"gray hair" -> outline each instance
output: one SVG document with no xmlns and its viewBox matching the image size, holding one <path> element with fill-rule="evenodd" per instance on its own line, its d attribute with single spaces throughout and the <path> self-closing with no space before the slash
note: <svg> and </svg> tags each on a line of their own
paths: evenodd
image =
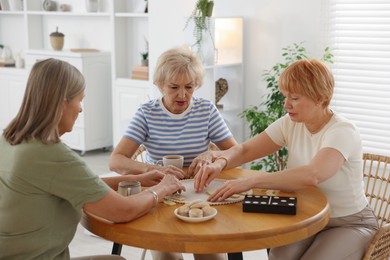
<svg viewBox="0 0 390 260">
<path fill-rule="evenodd" d="M 203 66 L 198 56 L 194 53 L 187 47 L 182 47 L 177 47 L 169 50 L 163 53 L 158 59 L 155 71 L 153 80 L 154 84 L 160 88 L 165 84 L 176 78 L 180 75 L 184 75 L 193 80 L 197 89 L 203 84 L 203 79 L 204 71 Z"/>
</svg>

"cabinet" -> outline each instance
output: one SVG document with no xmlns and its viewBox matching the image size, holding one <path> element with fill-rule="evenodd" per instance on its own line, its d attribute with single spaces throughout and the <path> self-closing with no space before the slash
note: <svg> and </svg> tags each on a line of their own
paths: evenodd
<svg viewBox="0 0 390 260">
<path fill-rule="evenodd" d="M 113 114 L 114 144 L 118 143 L 122 137 L 127 127 L 129 122 L 141 104 L 145 103 L 149 98 L 149 86 L 145 81 L 144 85 L 140 84 L 137 86 L 129 87 L 127 80 L 117 80 L 113 89 Z"/>
<path fill-rule="evenodd" d="M 24 94 L 27 80 L 27 76 L 24 70 L 13 69 L 7 68 L 3 68 L 0 72 L 0 127 L 1 131 L 5 128 L 16 115 L 19 110 Z"/>
<path fill-rule="evenodd" d="M 29 71 L 35 62 L 52 57 L 58 59 L 66 61 L 76 67 L 84 76 L 86 84 L 85 95 L 83 102 L 83 112 L 80 113 L 72 132 L 64 134 L 61 138 L 65 143 L 73 149 L 78 150 L 83 154 L 87 151 L 102 148 L 108 148 L 112 146 L 112 115 L 111 92 L 111 66 L 110 53 L 106 52 L 89 52 L 77 53 L 69 51 L 56 51 L 28 50 L 26 53 L 26 69 Z"/>
</svg>

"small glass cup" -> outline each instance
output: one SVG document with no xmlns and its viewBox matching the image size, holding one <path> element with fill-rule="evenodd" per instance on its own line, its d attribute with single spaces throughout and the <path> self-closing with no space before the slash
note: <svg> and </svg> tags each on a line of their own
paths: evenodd
<svg viewBox="0 0 390 260">
<path fill-rule="evenodd" d="M 118 183 L 118 193 L 124 196 L 128 196 L 142 192 L 141 191 L 141 183 L 138 181 L 123 181 Z"/>
</svg>

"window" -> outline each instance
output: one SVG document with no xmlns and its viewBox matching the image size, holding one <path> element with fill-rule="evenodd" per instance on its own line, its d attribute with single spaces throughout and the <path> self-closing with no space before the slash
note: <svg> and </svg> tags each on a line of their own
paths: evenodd
<svg viewBox="0 0 390 260">
<path fill-rule="evenodd" d="M 330 43 L 334 57 L 334 63 L 332 67 L 335 77 L 336 83 L 334 96 L 331 106 L 338 112 L 354 122 L 360 131 L 363 142 L 363 151 L 386 155 L 390 155 L 390 0 L 329 0 L 329 24 L 328 31 Z"/>
</svg>

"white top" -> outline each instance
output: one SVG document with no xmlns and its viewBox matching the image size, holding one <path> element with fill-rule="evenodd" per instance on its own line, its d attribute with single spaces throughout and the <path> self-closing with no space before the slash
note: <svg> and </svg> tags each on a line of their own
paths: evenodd
<svg viewBox="0 0 390 260">
<path fill-rule="evenodd" d="M 328 147 L 336 149 L 342 154 L 345 159 L 344 163 L 340 169 L 334 176 L 316 186 L 327 196 L 330 207 L 330 217 L 340 217 L 350 215 L 361 211 L 368 203 L 364 194 L 364 190 L 362 156 L 362 147 L 360 135 L 357 129 L 351 122 L 337 114 L 334 114 L 330 121 L 316 134 L 311 134 L 303 123 L 297 123 L 292 121 L 288 115 L 282 117 L 268 127 L 265 131 L 276 144 L 288 147 L 288 159 L 287 168 L 291 168 L 308 164 L 317 153 L 323 148 Z"/>
</svg>

